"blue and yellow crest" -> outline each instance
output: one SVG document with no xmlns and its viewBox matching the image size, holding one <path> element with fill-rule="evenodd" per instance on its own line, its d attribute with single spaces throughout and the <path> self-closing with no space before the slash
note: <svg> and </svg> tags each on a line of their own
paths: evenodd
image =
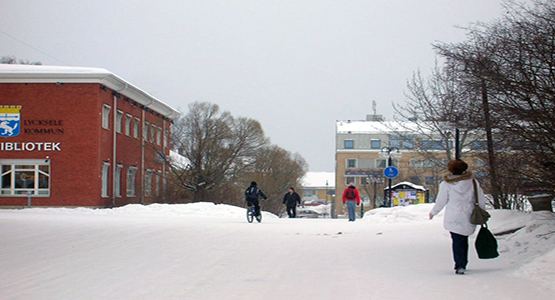
<svg viewBox="0 0 555 300">
<path fill-rule="evenodd" d="M 23 106 L 0 106 L 0 137 L 11 137 L 16 136 L 20 134 L 20 111 Z"/>
</svg>

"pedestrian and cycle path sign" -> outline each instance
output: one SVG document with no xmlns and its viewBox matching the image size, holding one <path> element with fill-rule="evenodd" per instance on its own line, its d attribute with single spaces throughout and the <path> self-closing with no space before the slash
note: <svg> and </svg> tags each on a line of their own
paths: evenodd
<svg viewBox="0 0 555 300">
<path fill-rule="evenodd" d="M 392 166 L 388 166 L 390 167 L 385 168 L 383 172 L 385 177 L 388 178 L 392 179 L 398 176 L 399 175 L 399 171 L 396 167 Z"/>
</svg>

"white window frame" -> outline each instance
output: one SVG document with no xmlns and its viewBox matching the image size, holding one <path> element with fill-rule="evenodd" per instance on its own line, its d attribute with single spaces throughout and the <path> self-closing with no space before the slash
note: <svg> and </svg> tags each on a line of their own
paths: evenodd
<svg viewBox="0 0 555 300">
<path fill-rule="evenodd" d="M 110 120 L 111 106 L 106 104 L 103 104 L 102 113 L 102 128 L 109 130 L 110 128 Z"/>
<path fill-rule="evenodd" d="M 154 173 L 152 169 L 147 169 L 145 173 L 145 196 L 148 197 L 152 196 L 153 178 L 153 173 Z"/>
<path fill-rule="evenodd" d="M 115 123 L 116 132 L 121 134 L 122 132 L 122 122 L 124 114 L 124 112 L 119 110 L 117 110 L 116 115 L 116 125 Z"/>
<path fill-rule="evenodd" d="M 105 198 L 109 197 L 109 189 L 108 191 L 109 185 L 109 171 L 110 163 L 106 162 L 103 162 L 102 165 L 101 184 L 101 195 L 104 199 Z"/>
<path fill-rule="evenodd" d="M 148 135 L 150 124 L 151 123 L 145 122 L 143 124 L 143 140 L 148 141 Z"/>
<path fill-rule="evenodd" d="M 123 165 L 118 164 L 116 165 L 115 176 L 115 183 L 114 181 L 115 187 L 115 193 L 116 197 L 122 197 L 121 192 L 121 175 L 123 167 Z"/>
<path fill-rule="evenodd" d="M 126 114 L 125 125 L 125 135 L 130 136 L 131 132 L 131 129 L 133 117 L 132 115 Z"/>
<path fill-rule="evenodd" d="M 127 179 L 126 192 L 127 197 L 136 197 L 136 177 L 138 168 L 134 166 L 129 166 L 127 170 L 127 174 L 126 179 Z"/>
<path fill-rule="evenodd" d="M 0 159 L 0 197 L 26 197 L 31 194 L 35 197 L 49 197 L 50 195 L 51 184 L 50 175 L 50 160 L 46 159 Z"/>
<path fill-rule="evenodd" d="M 355 185 L 356 187 L 356 177 L 352 176 L 345 176 L 345 184 L 348 186 L 352 181 Z"/>
<path fill-rule="evenodd" d="M 161 181 L 162 173 L 159 169 L 156 174 L 156 176 L 155 181 L 156 179 L 155 186 L 155 194 L 158 198 L 161 194 L 161 184 L 160 186 Z"/>
<path fill-rule="evenodd" d="M 162 132 L 162 128 L 158 127 L 156 131 L 156 143 L 159 147 L 161 144 L 161 138 Z"/>
<path fill-rule="evenodd" d="M 356 159 L 347 159 L 346 158 L 345 163 L 346 168 L 350 169 L 357 168 L 358 166 L 358 160 Z M 350 166 L 349 163 L 349 162 L 353 161 L 354 161 L 354 166 Z"/>
<path fill-rule="evenodd" d="M 154 144 L 155 143 L 155 139 L 157 128 L 154 124 L 151 124 L 150 129 L 150 137 L 149 141 Z"/>
<path fill-rule="evenodd" d="M 133 130 L 133 137 L 137 139 L 139 139 L 140 129 L 140 119 L 136 117 L 134 117 Z"/>
</svg>

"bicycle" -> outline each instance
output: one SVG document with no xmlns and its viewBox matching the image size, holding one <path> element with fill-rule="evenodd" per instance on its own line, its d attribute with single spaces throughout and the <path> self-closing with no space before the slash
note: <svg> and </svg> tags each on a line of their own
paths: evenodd
<svg viewBox="0 0 555 300">
<path fill-rule="evenodd" d="M 256 217 L 255 206 L 253 205 L 249 206 L 248 205 L 246 212 L 247 221 L 250 223 L 252 223 L 255 218 L 259 223 L 260 223 L 262 219 L 262 213 L 260 212 L 261 213 L 257 216 Z"/>
</svg>

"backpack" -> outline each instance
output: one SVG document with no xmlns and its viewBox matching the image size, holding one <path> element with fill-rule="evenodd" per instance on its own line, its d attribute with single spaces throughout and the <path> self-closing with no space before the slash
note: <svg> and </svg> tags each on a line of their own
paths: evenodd
<svg viewBox="0 0 555 300">
<path fill-rule="evenodd" d="M 246 198 L 254 199 L 258 199 L 259 190 L 258 189 L 256 186 L 251 186 L 246 190 L 245 195 L 248 197 Z"/>
<path fill-rule="evenodd" d="M 346 192 L 345 198 L 346 196 L 346 198 L 351 200 L 356 199 L 356 194 L 353 188 L 348 188 Z"/>
</svg>

